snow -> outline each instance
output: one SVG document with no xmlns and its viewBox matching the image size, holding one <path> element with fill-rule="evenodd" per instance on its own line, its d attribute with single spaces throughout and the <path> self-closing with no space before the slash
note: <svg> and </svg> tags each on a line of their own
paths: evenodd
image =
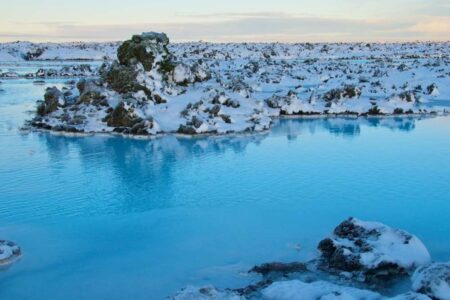
<svg viewBox="0 0 450 300">
<path fill-rule="evenodd" d="M 232 292 L 220 291 L 211 286 L 200 288 L 196 288 L 191 286 L 184 289 L 175 296 L 168 298 L 171 300 L 244 300 L 244 298 Z"/>
<path fill-rule="evenodd" d="M 383 298 L 380 294 L 366 290 L 349 287 L 340 286 L 324 281 L 318 281 L 310 283 L 306 283 L 298 280 L 294 280 L 290 281 L 286 281 L 276 282 L 262 290 L 263 299 L 272 300 L 314 300 L 321 299 L 326 300 L 330 299 L 337 300 L 379 300 Z"/>
<path fill-rule="evenodd" d="M 380 223 L 374 222 L 366 222 L 355 219 L 356 224 L 370 230 L 375 230 L 381 235 L 376 239 L 366 241 L 372 246 L 374 251 L 363 253 L 361 255 L 361 262 L 370 268 L 376 267 L 382 262 L 392 262 L 408 270 L 420 266 L 425 265 L 431 261 L 430 255 L 424 244 L 415 236 L 398 229 L 394 229 Z M 405 245 L 405 235 L 408 235 L 408 243 Z"/>
<path fill-rule="evenodd" d="M 42 43 L 20 42 L 0 43 L 0 62 L 17 62 L 24 61 L 28 59 L 33 60 L 94 60 L 115 59 L 117 48 L 120 43 L 116 42 L 106 43 L 88 43 L 84 42 L 56 43 Z"/>
<path fill-rule="evenodd" d="M 422 292 L 435 299 L 444 300 L 450 300 L 450 263 L 435 263 L 428 266 L 422 267 L 417 270 L 412 277 L 412 286 L 415 291 Z"/>
</svg>

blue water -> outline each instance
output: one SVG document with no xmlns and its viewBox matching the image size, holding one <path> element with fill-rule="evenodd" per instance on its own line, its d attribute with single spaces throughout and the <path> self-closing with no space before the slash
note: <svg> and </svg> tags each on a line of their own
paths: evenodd
<svg viewBox="0 0 450 300">
<path fill-rule="evenodd" d="M 189 138 L 166 137 L 153 140 L 138 140 L 107 136 L 65 137 L 42 133 L 24 133 L 19 130 L 46 86 L 36 86 L 29 82 L 11 80 L 0 85 L 0 145 L 0 239 L 10 239 L 21 245 L 24 253 L 23 259 L 7 271 L 0 271 L 0 299 L 161 299 L 184 286 L 213 284 L 219 287 L 240 287 L 256 279 L 245 272 L 256 263 L 310 259 L 315 256 L 317 243 L 341 221 L 349 216 L 378 221 L 410 231 L 422 239 L 435 260 L 450 260 L 450 117 L 427 118 L 280 120 L 269 133 L 233 137 Z M 47 86 L 61 83 L 48 80 Z"/>
</svg>

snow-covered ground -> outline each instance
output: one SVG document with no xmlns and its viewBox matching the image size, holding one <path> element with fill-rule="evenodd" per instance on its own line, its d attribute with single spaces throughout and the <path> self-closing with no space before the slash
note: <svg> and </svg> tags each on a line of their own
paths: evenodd
<svg viewBox="0 0 450 300">
<path fill-rule="evenodd" d="M 0 62 L 12 62 L 44 60 L 93 60 L 114 59 L 116 56 L 116 50 L 120 43 L 116 42 L 104 43 L 87 43 L 83 42 L 61 43 L 43 43 L 21 42 L 0 43 Z"/>
<path fill-rule="evenodd" d="M 140 54 L 131 48 L 116 63 L 105 65 L 101 79 L 88 81 L 76 87 L 73 83 L 62 91 L 50 90 L 41 104 L 40 115 L 32 121 L 32 126 L 59 131 L 82 132 L 116 132 L 126 134 L 151 135 L 166 133 L 198 134 L 209 133 L 219 134 L 260 131 L 270 128 L 273 119 L 281 116 L 353 114 L 358 115 L 441 114 L 450 111 L 450 43 L 364 44 L 279 44 L 226 44 L 196 43 L 168 44 L 168 39 L 154 40 L 154 35 L 142 35 L 134 47 L 143 47 L 145 54 Z M 113 59 L 120 43 L 91 44 L 87 43 L 52 44 L 10 43 L 0 45 L 0 55 L 4 60 L 85 59 Z M 93 69 L 78 76 L 98 76 L 102 69 Z M 74 68 L 62 74 L 77 76 Z M 3 77 L 7 77 L 12 74 L 3 73 Z"/>
</svg>

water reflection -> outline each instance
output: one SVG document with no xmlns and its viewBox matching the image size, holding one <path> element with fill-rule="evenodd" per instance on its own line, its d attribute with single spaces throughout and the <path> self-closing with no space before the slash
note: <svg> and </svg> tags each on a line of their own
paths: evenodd
<svg viewBox="0 0 450 300">
<path fill-rule="evenodd" d="M 381 118 L 377 117 L 365 118 L 356 118 L 350 117 L 346 118 L 340 117 L 318 118 L 288 119 L 277 120 L 275 125 L 272 130 L 272 135 L 284 135 L 286 134 L 289 139 L 294 139 L 303 133 L 313 134 L 317 132 L 325 131 L 336 136 L 349 137 L 359 136 L 363 127 L 379 127 L 406 132 L 414 130 L 417 122 L 431 117 L 416 117 L 410 116 L 408 117 L 389 117 Z"/>
<path fill-rule="evenodd" d="M 1 148 L 0 152 L 5 159 L 5 167 L 0 175 L 5 185 L 0 190 L 3 197 L 0 218 L 22 220 L 61 215 L 121 214 L 188 205 L 201 206 L 260 201 L 262 193 L 267 201 L 274 201 L 280 194 L 291 191 L 295 194 L 295 185 L 309 182 L 312 167 L 318 170 L 316 176 L 321 176 L 318 167 L 329 154 L 325 149 L 336 147 L 336 154 L 341 152 L 333 139 L 329 139 L 329 134 L 342 138 L 357 138 L 372 127 L 408 132 L 414 130 L 420 119 L 416 118 L 356 119 L 352 118 L 329 118 L 325 119 L 292 119 L 278 120 L 269 132 L 243 135 L 200 137 L 191 138 L 170 136 L 147 140 L 105 136 L 69 137 L 43 133 L 2 137 L 10 147 Z M 322 148 L 309 147 L 313 141 L 320 141 Z M 318 189 L 309 191 L 308 198 L 317 194 Z M 27 186 L 27 194 L 17 187 Z M 15 160 L 28 157 L 19 165 Z M 387 131 L 379 131 L 382 136 Z M 284 138 L 290 143 L 283 143 Z M 359 164 L 356 159 L 352 164 Z"/>
</svg>

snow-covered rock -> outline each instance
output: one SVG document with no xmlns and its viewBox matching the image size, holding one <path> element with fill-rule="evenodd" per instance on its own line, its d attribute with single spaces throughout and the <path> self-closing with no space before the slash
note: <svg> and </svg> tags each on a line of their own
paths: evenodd
<svg viewBox="0 0 450 300">
<path fill-rule="evenodd" d="M 320 264 L 322 269 L 334 273 L 346 273 L 358 280 L 368 282 L 396 278 L 414 271 L 417 267 L 426 265 L 431 261 L 430 256 L 426 248 L 423 244 L 417 237 L 402 230 L 391 228 L 383 224 L 375 222 L 367 222 L 352 218 L 350 218 L 336 227 L 331 237 L 321 241 L 318 247 L 321 252 Z"/>
<path fill-rule="evenodd" d="M 416 271 L 412 277 L 413 284 L 412 285 L 413 289 L 434 299 L 441 300 L 450 300 L 450 263 L 434 263 L 427 266 L 422 267 L 416 270 Z"/>
<path fill-rule="evenodd" d="M 450 90 L 449 86 L 450 62 L 447 58 L 450 53 L 450 44 L 374 44 L 369 47 L 364 44 L 221 44 L 197 43 L 169 44 L 169 38 L 164 34 L 151 32 L 136 35 L 116 48 L 118 60 L 106 63 L 98 70 L 76 67 L 68 67 L 64 70 L 41 70 L 28 78 L 77 75 L 81 76 L 100 75 L 98 98 L 87 103 L 83 101 L 70 101 L 45 115 L 35 122 L 40 128 L 59 129 L 66 127 L 66 119 L 85 113 L 88 120 L 78 125 L 77 130 L 88 132 L 119 132 L 133 134 L 131 127 L 119 128 L 113 125 L 108 116 L 122 103 L 132 106 L 136 115 L 154 125 L 151 130 L 140 131 L 149 135 L 165 133 L 200 134 L 220 134 L 261 131 L 269 129 L 273 119 L 284 115 L 354 115 L 359 116 L 413 114 L 443 114 L 450 110 Z M 30 59 L 38 59 L 46 54 L 45 45 L 33 46 L 15 45 L 28 49 Z M 71 90 L 72 97 L 83 96 L 80 91 Z"/>
</svg>

